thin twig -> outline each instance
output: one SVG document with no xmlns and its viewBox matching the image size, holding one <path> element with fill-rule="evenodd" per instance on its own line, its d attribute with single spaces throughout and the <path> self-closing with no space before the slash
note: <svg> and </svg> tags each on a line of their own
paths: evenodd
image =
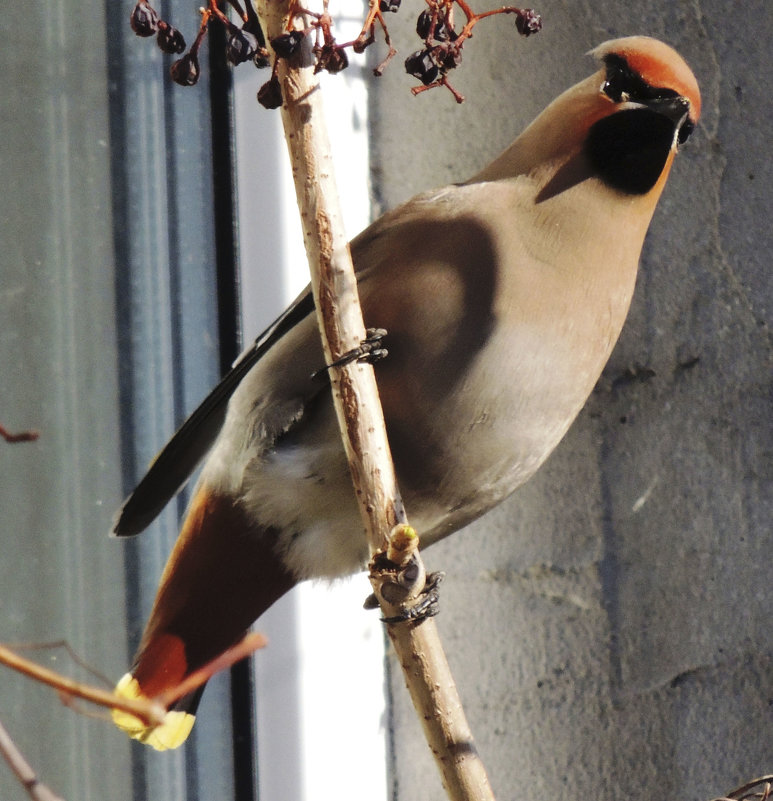
<svg viewBox="0 0 773 801">
<path fill-rule="evenodd" d="M 161 725 L 167 710 L 155 700 L 138 699 L 134 700 L 118 697 L 111 691 L 89 686 L 63 676 L 30 660 L 23 658 L 3 645 L 0 645 L 0 663 L 30 678 L 52 687 L 60 693 L 70 697 L 79 698 L 107 708 L 115 708 L 130 713 L 149 725 Z"/>
<path fill-rule="evenodd" d="M 293 64 L 280 59 L 278 73 L 284 100 L 282 114 L 311 274 L 315 301 L 327 362 L 332 363 L 360 344 L 365 335 L 352 264 L 341 217 L 318 81 L 313 73 L 313 62 L 307 49 Z M 387 628 L 405 673 L 405 679 L 449 797 L 454 801 L 494 801 L 484 766 L 479 758 L 433 621 L 427 618 L 420 622 L 389 624 Z M 356 362 L 330 370 L 336 410 L 355 489 L 372 553 L 387 550 L 391 528 L 407 522 L 397 486 L 372 366 Z M 269 40 L 288 29 L 288 0 L 262 0 L 258 9 Z M 379 593 L 378 579 L 373 584 L 386 618 L 396 614 Z"/>
<path fill-rule="evenodd" d="M 13 741 L 4 726 L 0 722 L 0 752 L 30 797 L 35 801 L 64 801 L 61 797 L 52 792 L 48 787 L 39 781 L 35 772 Z"/>
<path fill-rule="evenodd" d="M 0 424 L 0 437 L 9 443 L 15 443 L 36 441 L 39 437 L 39 432 L 34 430 L 27 430 L 19 432 L 12 432 Z"/>
<path fill-rule="evenodd" d="M 267 641 L 264 635 L 254 632 L 246 635 L 240 642 L 192 673 L 182 682 L 152 699 L 129 699 L 117 696 L 113 692 L 94 687 L 72 680 L 22 657 L 6 646 L 0 644 L 0 662 L 30 678 L 45 684 L 57 690 L 63 703 L 69 706 L 72 699 L 78 698 L 100 706 L 129 712 L 148 725 L 160 724 L 163 720 L 167 709 L 176 701 L 203 685 L 217 673 L 226 669 L 266 645 Z M 78 663 L 90 670 L 74 653 L 65 642 L 50 645 L 63 646 Z M 19 647 L 33 647 L 26 644 Z"/>
<path fill-rule="evenodd" d="M 63 640 L 35 642 L 8 642 L 4 643 L 4 647 L 15 652 L 24 651 L 63 650 L 74 663 L 87 672 L 96 680 L 102 682 L 105 687 L 112 687 L 113 683 L 109 678 L 97 670 L 77 653 L 64 638 Z"/>
<path fill-rule="evenodd" d="M 163 692 L 154 699 L 166 708 L 171 706 L 174 702 L 187 695 L 208 681 L 217 673 L 227 669 L 267 644 L 265 636 L 257 632 L 247 634 L 239 643 L 198 669 L 194 671 L 175 687 Z"/>
</svg>

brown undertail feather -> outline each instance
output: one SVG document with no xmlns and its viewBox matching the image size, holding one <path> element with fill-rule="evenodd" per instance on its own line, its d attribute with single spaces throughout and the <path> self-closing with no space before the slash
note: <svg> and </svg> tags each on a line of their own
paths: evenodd
<svg viewBox="0 0 773 801">
<path fill-rule="evenodd" d="M 256 618 L 297 582 L 274 554 L 275 532 L 258 524 L 228 498 L 210 491 L 203 485 L 196 492 L 179 536 L 162 576 L 160 588 L 131 672 L 123 677 L 115 690 L 124 697 L 154 697 L 176 686 L 192 672 L 210 661 L 238 642 Z M 177 747 L 187 738 L 193 724 L 195 709 L 201 694 L 200 690 L 176 702 L 161 727 L 150 728 L 130 714 L 114 712 L 114 722 L 131 736 L 160 750 Z"/>
</svg>

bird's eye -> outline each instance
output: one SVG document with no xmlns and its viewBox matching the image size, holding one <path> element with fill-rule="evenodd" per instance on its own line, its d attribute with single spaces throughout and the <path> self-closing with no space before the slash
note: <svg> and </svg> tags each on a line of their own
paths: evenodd
<svg viewBox="0 0 773 801">
<path fill-rule="evenodd" d="M 629 99 L 631 94 L 630 89 L 635 77 L 628 67 L 625 61 L 613 55 L 609 55 L 606 60 L 606 78 L 601 88 L 604 93 L 612 100 L 616 103 L 625 102 Z"/>
<path fill-rule="evenodd" d="M 626 102 L 630 101 L 644 103 L 649 100 L 662 99 L 679 96 L 674 90 L 651 86 L 632 70 L 624 58 L 614 54 L 609 54 L 605 57 L 606 73 L 605 80 L 602 86 L 602 91 L 612 100 L 616 103 Z"/>
<path fill-rule="evenodd" d="M 610 54 L 605 58 L 606 70 L 605 82 L 602 86 L 602 91 L 612 100 L 616 103 L 641 100 L 645 99 L 650 88 L 636 73 L 632 71 L 624 59 L 614 54 Z"/>
</svg>

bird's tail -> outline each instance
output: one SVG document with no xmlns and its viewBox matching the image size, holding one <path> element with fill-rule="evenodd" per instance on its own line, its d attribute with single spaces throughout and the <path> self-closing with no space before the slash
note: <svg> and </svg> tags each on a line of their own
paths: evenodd
<svg viewBox="0 0 773 801">
<path fill-rule="evenodd" d="M 112 718 L 115 725 L 131 737 L 160 751 L 177 748 L 188 738 L 195 721 L 195 712 L 203 689 L 203 685 L 197 692 L 185 697 L 166 713 L 163 722 L 159 725 L 149 725 L 139 718 L 128 712 L 116 709 L 112 710 Z M 145 697 L 136 678 L 130 673 L 126 673 L 117 684 L 114 691 L 118 697 L 130 700 L 135 700 Z"/>
<path fill-rule="evenodd" d="M 212 492 L 205 486 L 198 486 L 180 534 L 162 576 L 160 586 L 132 670 L 121 679 L 114 691 L 122 698 L 157 698 L 166 691 L 173 690 L 189 675 L 237 643 L 257 617 L 297 582 L 274 552 L 275 532 L 259 524 L 230 497 Z M 159 750 L 175 748 L 183 743 L 191 731 L 203 687 L 174 703 L 161 726 L 149 726 L 129 713 L 115 710 L 112 717 L 116 725 L 132 737 Z"/>
</svg>

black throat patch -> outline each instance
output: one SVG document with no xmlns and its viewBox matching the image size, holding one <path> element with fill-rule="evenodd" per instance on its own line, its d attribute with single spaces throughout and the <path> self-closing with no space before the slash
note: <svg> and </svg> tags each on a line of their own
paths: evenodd
<svg viewBox="0 0 773 801">
<path fill-rule="evenodd" d="M 635 108 L 622 110 L 600 120 L 591 127 L 585 146 L 585 154 L 594 173 L 612 188 L 625 194 L 642 195 L 650 191 L 656 183 L 664 168 L 674 141 L 675 125 L 668 117 L 646 108 Z"/>
</svg>

